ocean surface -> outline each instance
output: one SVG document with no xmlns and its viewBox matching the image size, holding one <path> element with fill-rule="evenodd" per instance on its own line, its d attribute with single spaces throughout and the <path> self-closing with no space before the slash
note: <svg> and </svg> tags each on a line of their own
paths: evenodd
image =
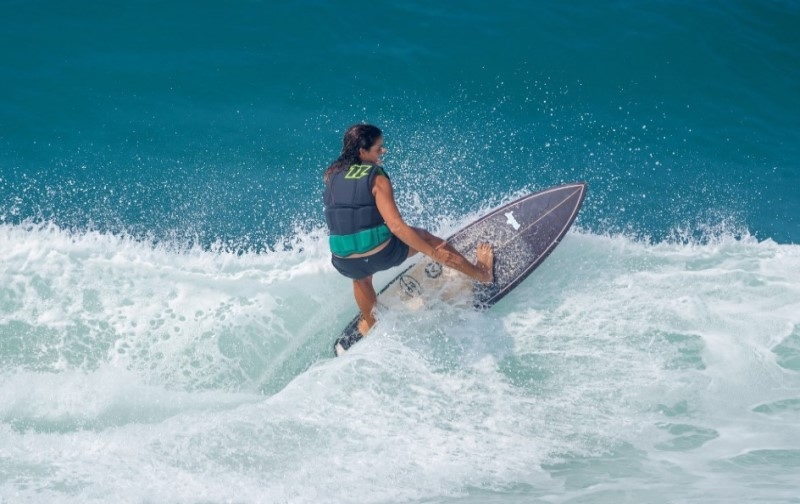
<svg viewBox="0 0 800 504">
<path fill-rule="evenodd" d="M 110 1 L 0 0 L 0 503 L 718 503 L 745 502 L 800 503 L 800 1 L 475 1 Z M 489 312 L 437 304 L 422 312 L 384 312 L 372 335 L 342 358 L 332 359 L 331 343 L 356 311 L 349 282 L 331 267 L 322 212 L 322 170 L 338 155 L 344 129 L 362 120 L 382 127 L 389 152 L 385 159 L 405 221 L 445 236 L 501 203 L 561 183 L 587 181 L 590 189 L 576 224 L 545 264 Z M 375 275 L 378 288 L 395 276 L 396 270 Z"/>
</svg>

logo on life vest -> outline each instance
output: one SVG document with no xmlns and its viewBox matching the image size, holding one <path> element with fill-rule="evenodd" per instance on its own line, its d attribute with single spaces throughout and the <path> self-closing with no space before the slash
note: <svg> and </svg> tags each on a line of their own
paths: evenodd
<svg viewBox="0 0 800 504">
<path fill-rule="evenodd" d="M 367 175 L 372 167 L 372 165 L 351 165 L 349 168 L 347 173 L 344 178 L 347 179 L 358 179 L 362 178 Z"/>
<path fill-rule="evenodd" d="M 507 223 L 513 227 L 515 231 L 520 229 L 518 228 L 522 227 L 520 225 L 515 218 L 512 211 L 508 212 L 507 212 L 503 215 L 505 215 L 507 219 Z"/>
</svg>

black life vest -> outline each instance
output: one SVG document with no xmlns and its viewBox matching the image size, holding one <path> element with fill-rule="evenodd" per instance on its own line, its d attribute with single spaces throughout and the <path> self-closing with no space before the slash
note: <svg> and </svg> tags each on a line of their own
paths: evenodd
<svg viewBox="0 0 800 504">
<path fill-rule="evenodd" d="M 372 191 L 373 179 L 379 175 L 388 176 L 382 167 L 368 163 L 352 165 L 348 168 L 332 174 L 326 184 L 324 195 L 325 217 L 330 232 L 329 243 L 333 254 L 343 257 L 356 253 L 364 253 L 379 245 L 391 236 L 383 218 L 378 211 Z"/>
</svg>

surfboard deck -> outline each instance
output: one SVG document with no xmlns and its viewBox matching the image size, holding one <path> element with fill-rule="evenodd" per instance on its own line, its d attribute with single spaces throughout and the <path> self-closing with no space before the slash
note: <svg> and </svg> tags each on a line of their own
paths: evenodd
<svg viewBox="0 0 800 504">
<path fill-rule="evenodd" d="M 475 262 L 477 244 L 484 242 L 490 243 L 494 250 L 494 281 L 490 284 L 482 284 L 425 256 L 404 270 L 378 294 L 378 304 L 389 310 L 401 306 L 406 309 L 420 310 L 433 300 L 483 309 L 491 307 L 517 286 L 549 256 L 572 225 L 585 198 L 587 183 L 580 182 L 551 188 L 527 195 L 493 210 L 450 236 L 447 241 L 470 261 Z M 334 343 L 334 354 L 340 356 L 364 336 L 357 329 L 360 313 L 346 327 Z"/>
</svg>

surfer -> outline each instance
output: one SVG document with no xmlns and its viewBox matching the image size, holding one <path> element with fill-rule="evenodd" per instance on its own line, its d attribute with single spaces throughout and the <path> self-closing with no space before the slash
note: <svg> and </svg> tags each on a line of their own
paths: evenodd
<svg viewBox="0 0 800 504">
<path fill-rule="evenodd" d="M 372 280 L 373 274 L 399 265 L 406 259 L 420 252 L 440 263 L 453 268 L 482 283 L 493 281 L 493 250 L 489 244 L 482 243 L 477 246 L 477 260 L 474 265 L 445 241 L 423 229 L 406 225 L 397 207 L 390 180 L 382 165 L 381 156 L 386 153 L 382 131 L 376 125 L 358 124 L 346 129 L 341 154 L 324 172 L 325 189 L 324 194 L 325 216 L 330 233 L 329 242 L 332 254 L 332 264 L 338 272 L 352 280 L 355 299 L 362 315 L 358 330 L 364 335 L 375 322 L 373 312 L 377 299 Z"/>
</svg>

